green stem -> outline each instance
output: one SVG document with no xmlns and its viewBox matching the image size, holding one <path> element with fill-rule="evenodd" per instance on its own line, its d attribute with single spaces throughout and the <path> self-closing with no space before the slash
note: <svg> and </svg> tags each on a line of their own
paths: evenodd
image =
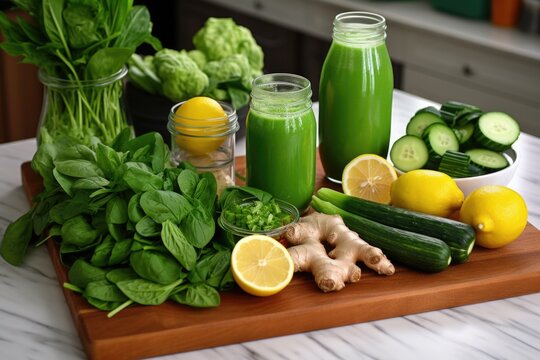
<svg viewBox="0 0 540 360">
<path fill-rule="evenodd" d="M 64 282 L 63 285 L 63 287 L 69 290 L 80 293 L 83 293 L 83 290 L 80 288 L 70 283 Z"/>
<path fill-rule="evenodd" d="M 134 303 L 132 300 L 128 300 L 126 301 L 116 308 L 108 313 L 106 317 L 111 318 L 124 309 Z"/>
</svg>

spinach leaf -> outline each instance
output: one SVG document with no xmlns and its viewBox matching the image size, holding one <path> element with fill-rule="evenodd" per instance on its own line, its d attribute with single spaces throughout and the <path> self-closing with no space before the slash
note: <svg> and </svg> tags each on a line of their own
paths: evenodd
<svg viewBox="0 0 540 360">
<path fill-rule="evenodd" d="M 93 79 L 100 79 L 111 75 L 119 71 L 127 62 L 130 57 L 134 52 L 134 48 L 118 47 L 110 47 L 108 48 L 104 48 L 97 51 L 88 59 L 87 69 L 89 77 Z"/>
<path fill-rule="evenodd" d="M 59 224 L 64 224 L 68 220 L 72 218 L 80 215 L 86 212 L 88 205 L 87 200 L 81 197 L 77 197 L 77 193 L 75 198 L 60 202 L 52 207 L 49 212 L 50 218 L 55 222 Z"/>
<path fill-rule="evenodd" d="M 192 170 L 187 169 L 182 171 L 179 175 L 177 179 L 179 188 L 184 196 L 191 198 L 194 196 L 196 188 L 199 181 L 199 176 L 196 172 Z"/>
<path fill-rule="evenodd" d="M 126 127 L 116 135 L 111 144 L 111 146 L 115 151 L 120 152 L 124 152 L 128 150 L 127 145 L 132 137 L 132 128 L 130 127 Z M 121 1 L 111 0 L 105 0 L 110 3 L 117 4 L 122 3 Z"/>
<path fill-rule="evenodd" d="M 171 296 L 171 299 L 179 303 L 195 307 L 203 308 L 212 307 L 216 307 L 220 305 L 220 296 L 217 290 L 210 286 L 201 282 L 200 284 L 192 284 L 188 285 L 185 289 Z"/>
<path fill-rule="evenodd" d="M 48 143 L 42 143 L 38 148 L 32 159 L 31 163 L 32 167 L 43 179 L 45 189 L 51 189 L 55 187 L 57 183 L 53 175 L 54 164 L 54 160 L 57 154 L 57 149 L 55 145 Z"/>
<path fill-rule="evenodd" d="M 119 196 L 117 196 L 108 201 L 106 208 L 106 222 L 109 224 L 125 224 L 128 220 L 128 205 L 125 199 Z"/>
<path fill-rule="evenodd" d="M 215 231 L 215 223 L 213 218 L 206 208 L 202 207 L 199 202 L 198 206 L 195 206 L 185 217 L 182 221 L 181 225 L 186 237 L 191 244 L 197 248 L 203 248 L 208 244 L 214 235 Z"/>
<path fill-rule="evenodd" d="M 86 160 L 92 162 L 96 162 L 96 155 L 94 151 L 87 146 L 80 144 L 76 144 L 70 146 L 59 148 L 55 160 L 61 161 L 68 160 Z"/>
<path fill-rule="evenodd" d="M 88 297 L 104 301 L 113 302 L 123 302 L 127 300 L 127 298 L 119 289 L 114 283 L 112 283 L 105 279 L 105 280 L 94 281 L 88 283 L 83 293 L 84 297 L 88 298 Z"/>
<path fill-rule="evenodd" d="M 139 222 L 145 215 L 144 211 L 140 205 L 140 198 L 142 194 L 143 193 L 135 193 L 130 199 L 128 203 L 128 210 L 127 208 L 128 216 L 129 220 L 135 224 Z"/>
<path fill-rule="evenodd" d="M 137 233 L 144 237 L 152 237 L 157 236 L 160 234 L 161 230 L 161 224 L 155 222 L 152 218 L 148 216 L 144 216 L 140 221 L 136 223 L 135 228 Z"/>
<path fill-rule="evenodd" d="M 200 174 L 201 178 L 198 183 L 196 189 L 194 193 L 194 198 L 199 200 L 204 208 L 210 209 L 210 212 L 213 213 L 215 203 L 217 195 L 217 182 L 215 176 L 210 172 L 207 172 Z"/>
<path fill-rule="evenodd" d="M 100 2 L 97 1 L 81 3 L 71 3 L 68 0 L 68 4 L 63 12 L 63 18 L 65 22 L 69 44 L 72 48 L 79 49 L 87 47 L 99 40 L 98 27 L 98 21 L 102 21 L 102 19 L 96 18 L 101 9 Z"/>
<path fill-rule="evenodd" d="M 43 18 L 45 31 L 52 43 L 62 47 L 69 53 L 69 49 L 67 43 L 66 34 L 63 33 L 64 26 L 63 17 L 63 10 L 65 6 L 65 0 L 43 0 Z"/>
<path fill-rule="evenodd" d="M 113 248 L 112 248 L 108 263 L 109 266 L 120 264 L 124 262 L 129 258 L 133 241 L 132 239 L 123 239 L 125 240 L 118 241 L 114 244 Z"/>
<path fill-rule="evenodd" d="M 157 52 L 161 47 L 161 43 L 151 35 L 152 25 L 150 18 L 150 13 L 146 7 L 138 6 L 134 6 L 129 13 L 121 35 L 116 39 L 115 46 L 129 47 L 134 49 L 144 42 L 147 42 L 154 47 Z"/>
<path fill-rule="evenodd" d="M 133 191 L 138 192 L 161 189 L 163 185 L 163 181 L 162 177 L 151 172 L 145 164 L 141 163 L 132 162 L 128 162 L 123 165 L 124 170 L 123 172 L 124 174 L 123 179 L 126 183 Z"/>
<path fill-rule="evenodd" d="M 218 289 L 223 279 L 229 271 L 230 267 L 230 261 L 231 255 L 230 251 L 218 251 L 216 252 L 208 253 L 199 260 L 194 268 L 190 272 L 188 275 L 188 280 L 192 283 L 205 283 Z"/>
<path fill-rule="evenodd" d="M 141 159 L 140 161 L 151 164 L 153 173 L 159 173 L 163 171 L 165 163 L 168 161 L 169 155 L 168 147 L 164 144 L 162 136 L 156 132 L 150 132 L 128 141 L 127 149 L 132 153 L 144 147 L 148 146 L 148 152 L 145 159 Z"/>
<path fill-rule="evenodd" d="M 33 211 L 32 209 L 15 221 L 9 224 L 5 232 L 4 237 L 0 245 L 0 255 L 9 263 L 15 266 L 18 266 L 22 264 L 27 251 L 28 246 L 33 237 L 32 226 L 32 219 Z"/>
<path fill-rule="evenodd" d="M 96 150 L 96 163 L 98 167 L 102 170 L 106 178 L 110 179 L 114 179 L 116 174 L 123 163 L 125 156 L 123 156 L 112 148 L 101 143 L 98 143 Z"/>
<path fill-rule="evenodd" d="M 109 262 L 110 257 L 115 244 L 115 240 L 109 234 L 103 240 L 95 249 L 93 254 L 90 260 L 90 263 L 95 266 L 102 267 L 107 266 Z"/>
<path fill-rule="evenodd" d="M 182 278 L 170 284 L 166 285 L 159 284 L 142 279 L 129 280 L 119 281 L 117 284 L 118 288 L 130 299 L 135 302 L 144 305 L 158 305 L 163 303 L 166 301 L 173 290 L 184 281 Z"/>
<path fill-rule="evenodd" d="M 163 190 L 169 191 L 180 192 L 180 190 L 177 181 L 178 177 L 182 171 L 182 169 L 176 168 L 165 168 L 163 172 Z"/>
<path fill-rule="evenodd" d="M 178 224 L 191 210 L 192 206 L 182 195 L 169 191 L 154 190 L 143 193 L 140 200 L 140 204 L 146 214 L 152 218 L 156 223 L 162 223 L 169 220 Z"/>
<path fill-rule="evenodd" d="M 60 186 L 63 190 L 66 193 L 70 196 L 74 195 L 73 194 L 71 190 L 73 185 L 74 179 L 64 175 L 58 172 L 58 171 L 55 167 L 53 170 L 53 175 L 55 179 Z"/>
<path fill-rule="evenodd" d="M 79 215 L 66 221 L 61 228 L 61 234 L 63 242 L 65 243 L 74 245 L 80 248 L 93 244 L 99 235 L 99 232 L 92 227 L 87 221 L 84 216 Z"/>
<path fill-rule="evenodd" d="M 43 233 L 48 225 L 52 223 L 52 220 L 49 214 L 51 208 L 62 201 L 66 200 L 66 195 L 59 192 L 54 191 L 52 192 L 42 192 L 36 199 L 36 205 L 33 212 L 32 221 L 33 228 L 34 234 L 39 235 Z"/>
<path fill-rule="evenodd" d="M 197 261 L 197 255 L 195 249 L 188 241 L 178 226 L 170 221 L 164 221 L 161 233 L 161 237 L 164 245 L 185 269 L 191 270 Z"/>
<path fill-rule="evenodd" d="M 240 200 L 247 197 L 253 196 L 259 199 L 261 202 L 266 203 L 272 200 L 273 196 L 265 191 L 251 187 L 245 186 L 232 186 L 224 189 L 220 196 L 220 208 L 222 209 L 226 207 L 231 201 L 235 201 Z"/>
<path fill-rule="evenodd" d="M 83 295 L 86 299 L 89 304 L 100 310 L 105 311 L 109 311 L 113 310 L 117 308 L 123 304 L 123 302 L 115 302 L 105 301 L 87 296 L 84 296 L 84 293 Z"/>
<path fill-rule="evenodd" d="M 143 251 L 132 252 L 130 256 L 130 264 L 133 269 L 141 278 L 161 284 L 169 284 L 179 279 L 182 274 L 182 268 L 176 260 L 170 256 L 154 251 L 141 250 Z"/>
<path fill-rule="evenodd" d="M 107 223 L 107 228 L 110 235 L 117 241 L 121 241 L 125 239 L 127 234 L 126 227 L 124 224 L 117 224 Z"/>
<path fill-rule="evenodd" d="M 76 178 L 103 177 L 103 173 L 99 167 L 93 162 L 86 160 L 64 160 L 60 161 L 55 161 L 55 168 L 59 173 Z"/>
<path fill-rule="evenodd" d="M 132 269 L 128 267 L 129 268 L 116 268 L 107 272 L 106 275 L 107 280 L 108 280 L 113 283 L 116 284 L 121 281 L 139 279 L 139 277 Z"/>
<path fill-rule="evenodd" d="M 106 271 L 98 267 L 96 267 L 90 264 L 82 258 L 80 258 L 75 261 L 71 267 L 68 272 L 68 277 L 70 282 L 78 287 L 82 289 L 86 288 L 87 284 L 94 281 L 104 280 L 107 273 Z"/>
<path fill-rule="evenodd" d="M 90 177 L 88 178 L 84 178 L 75 180 L 71 184 L 71 189 L 76 190 L 95 190 L 104 188 L 110 184 L 109 180 L 103 177 Z M 56 173 L 55 176 L 56 178 Z"/>
</svg>

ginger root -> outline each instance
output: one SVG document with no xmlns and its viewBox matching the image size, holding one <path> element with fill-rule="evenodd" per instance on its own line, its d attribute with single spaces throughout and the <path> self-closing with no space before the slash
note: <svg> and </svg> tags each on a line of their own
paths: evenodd
<svg viewBox="0 0 540 360">
<path fill-rule="evenodd" d="M 312 272 L 319 288 L 325 292 L 338 291 L 344 288 L 347 281 L 353 283 L 360 280 L 361 270 L 355 263 L 360 260 L 379 274 L 390 275 L 394 274 L 395 268 L 379 248 L 373 247 L 363 240 L 346 226 L 339 215 L 328 215 L 314 212 L 309 215 L 300 219 L 297 223 L 288 228 L 284 235 L 285 239 L 294 246 L 287 248 L 293 259 L 296 272 Z M 327 254 L 323 244 L 324 240 L 334 248 Z"/>
</svg>

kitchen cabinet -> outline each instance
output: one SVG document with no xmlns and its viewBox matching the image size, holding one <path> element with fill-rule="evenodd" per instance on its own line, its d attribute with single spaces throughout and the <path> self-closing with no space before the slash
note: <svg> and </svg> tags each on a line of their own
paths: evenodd
<svg viewBox="0 0 540 360">
<path fill-rule="evenodd" d="M 395 68 L 396 88 L 439 102 L 454 100 L 466 102 L 476 105 L 487 111 L 504 111 L 515 117 L 520 123 L 523 131 L 536 135 L 540 135 L 540 58 L 540 37 L 536 34 L 524 34 L 515 29 L 497 28 L 485 21 L 465 19 L 439 12 L 430 7 L 429 3 L 424 1 L 390 2 L 386 1 L 340 0 L 205 0 L 198 3 L 211 3 L 294 31 L 321 43 L 327 43 L 331 40 L 332 20 L 339 12 L 359 10 L 381 13 L 387 20 L 387 43 Z M 321 54 L 313 56 L 309 55 L 307 63 L 313 73 L 320 62 Z"/>
</svg>

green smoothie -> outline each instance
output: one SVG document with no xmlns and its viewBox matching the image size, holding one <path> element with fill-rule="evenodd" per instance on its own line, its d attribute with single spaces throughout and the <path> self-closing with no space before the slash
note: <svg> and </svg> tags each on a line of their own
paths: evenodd
<svg viewBox="0 0 540 360">
<path fill-rule="evenodd" d="M 279 199 L 284 200 L 294 205 L 302 212 L 309 205 L 315 184 L 316 125 L 315 117 L 311 108 L 302 112 L 290 115 L 284 114 L 271 114 L 257 111 L 252 107 L 248 113 L 246 127 L 246 149 L 247 185 L 267 191 Z"/>
<path fill-rule="evenodd" d="M 319 99 L 319 148 L 322 163 L 327 177 L 340 183 L 343 170 L 347 163 L 360 154 L 374 153 L 386 158 L 388 150 L 390 135 L 393 86 L 393 74 L 389 55 L 384 40 L 375 45 L 358 45 L 334 40 L 324 63 L 321 75 Z"/>
</svg>

